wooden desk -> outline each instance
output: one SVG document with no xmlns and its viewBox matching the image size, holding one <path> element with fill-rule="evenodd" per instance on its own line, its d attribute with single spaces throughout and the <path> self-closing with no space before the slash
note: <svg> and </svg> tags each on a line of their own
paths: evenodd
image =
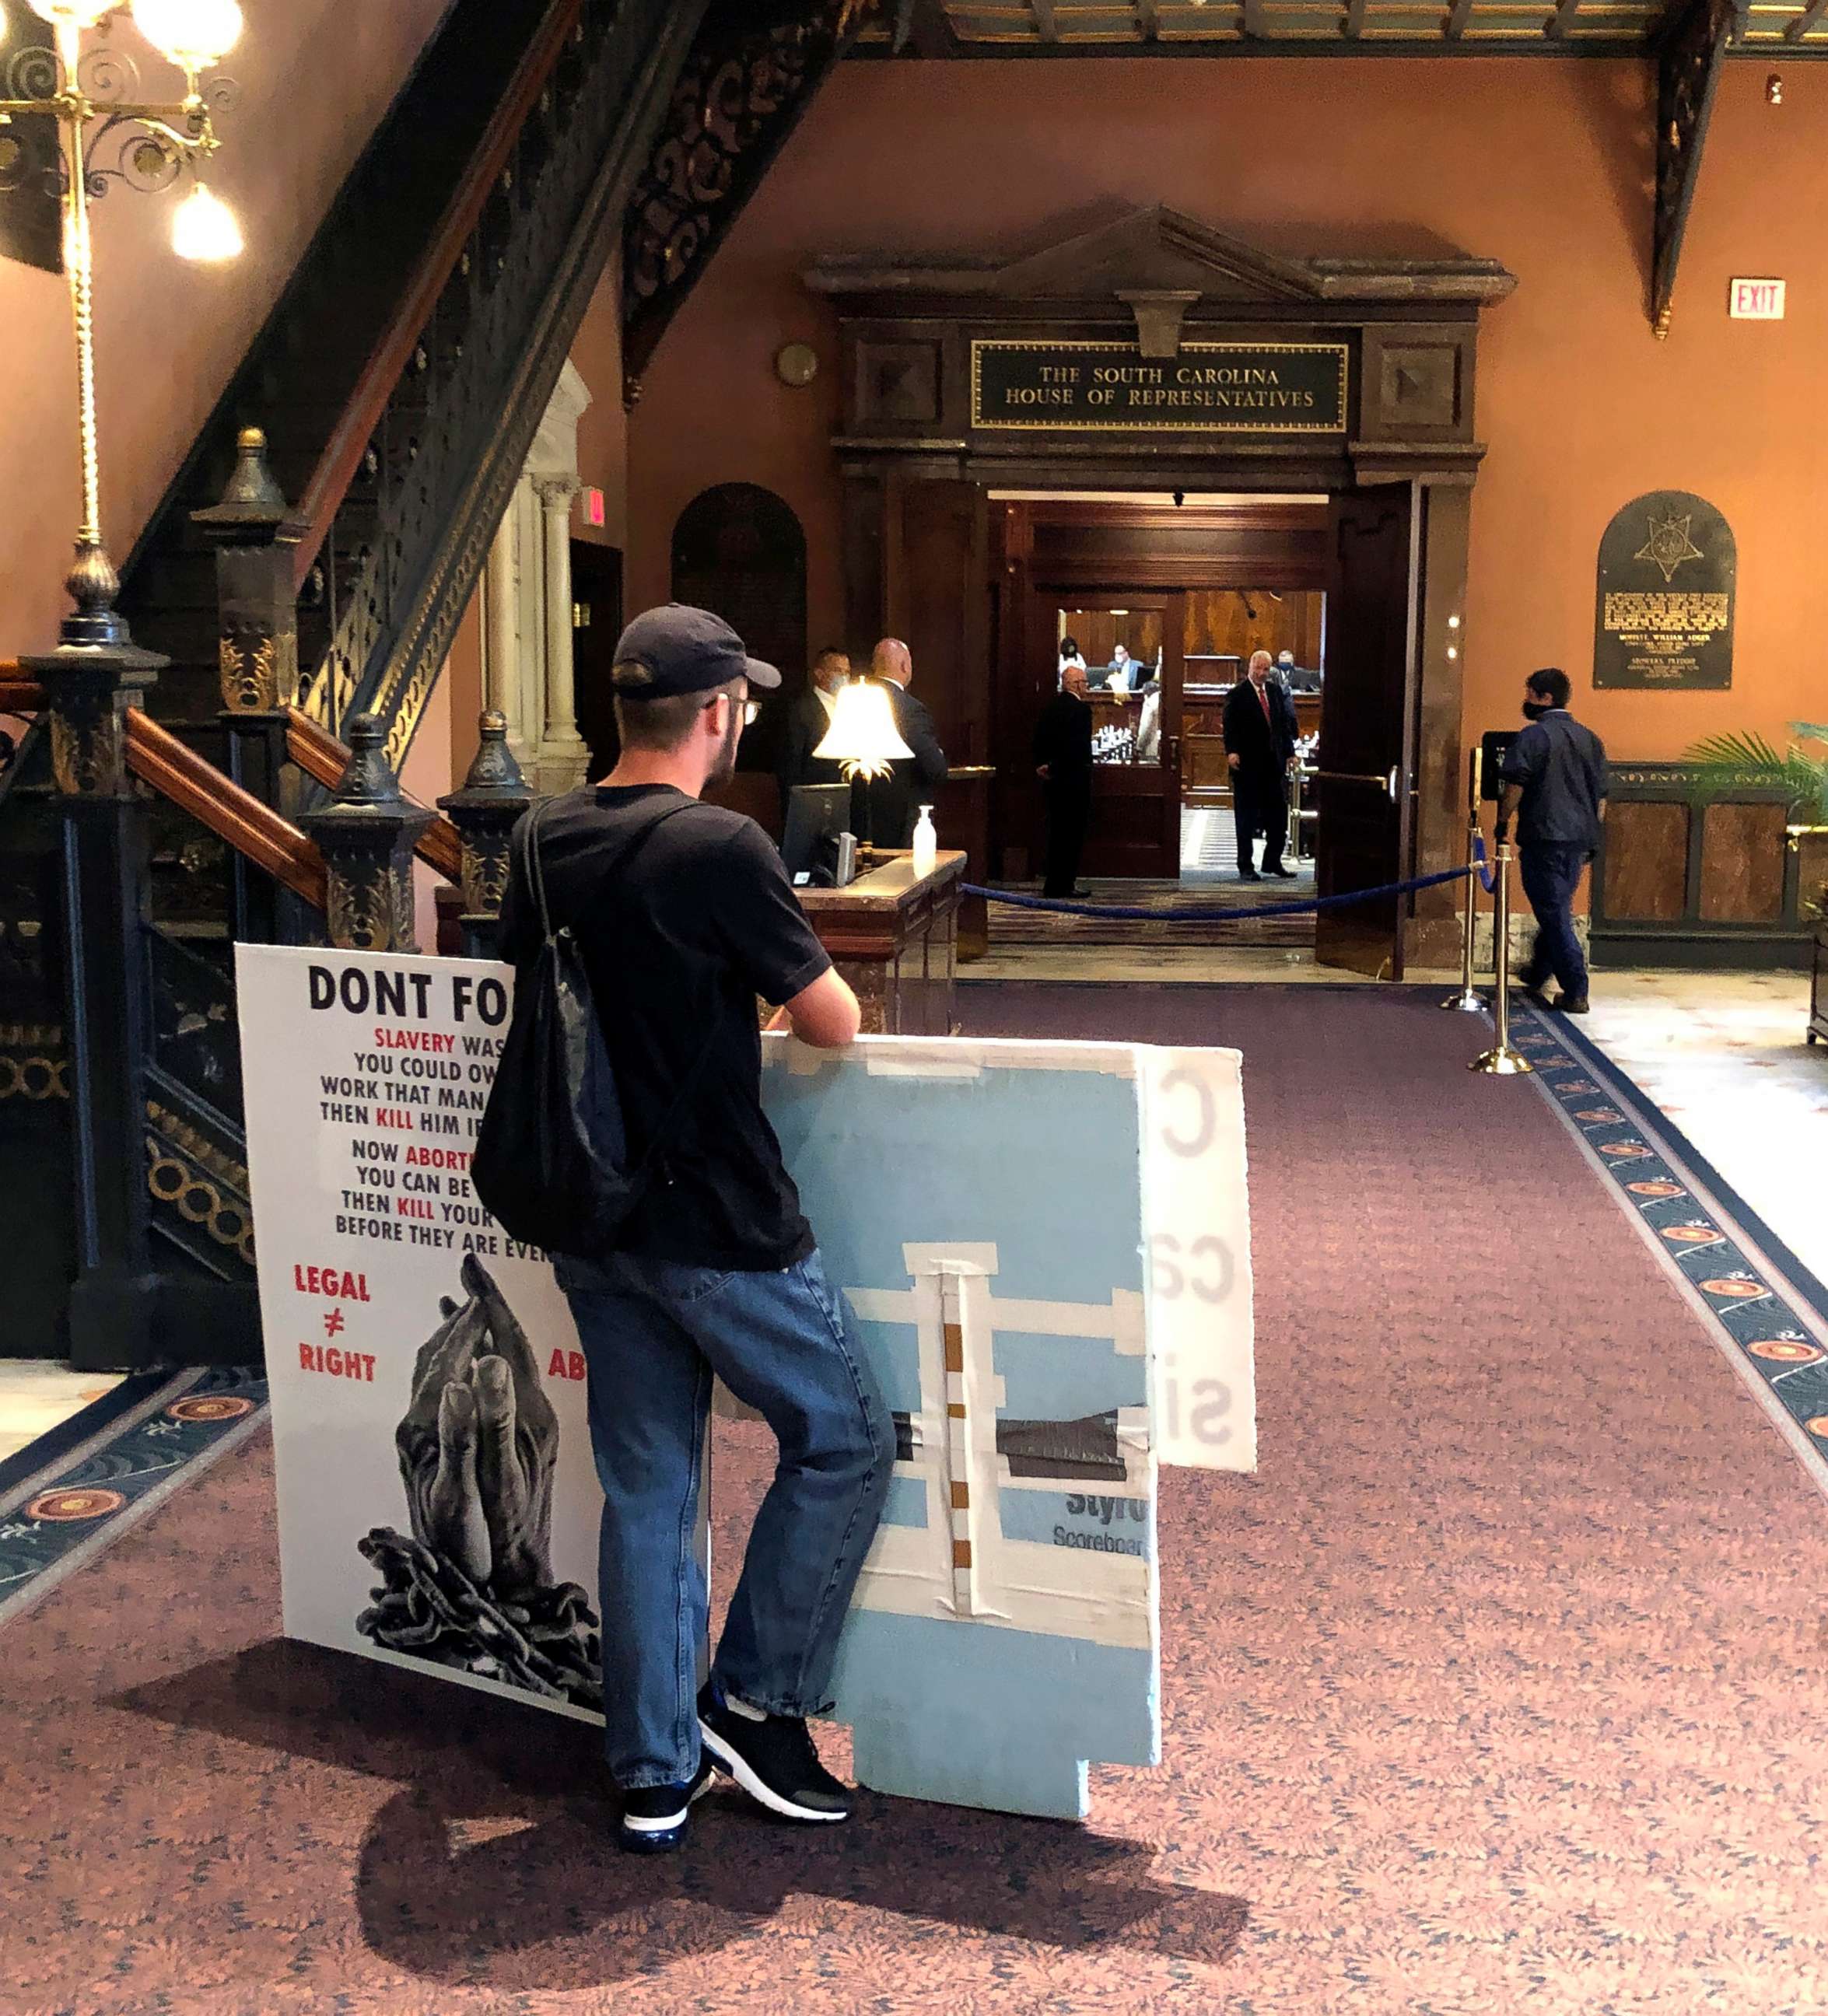
<svg viewBox="0 0 1828 2016">
<path fill-rule="evenodd" d="M 910 852 L 876 850 L 875 866 L 844 889 L 803 888 L 795 893 L 841 974 L 853 987 L 862 1006 L 864 1033 L 939 1036 L 955 1034 L 957 917 L 966 856 L 961 851 L 941 851 L 930 873 L 916 876 Z"/>
<path fill-rule="evenodd" d="M 963 879 L 979 886 L 988 881 L 990 788 L 997 773 L 993 765 L 961 765 L 952 766 L 947 779 L 938 788 L 938 800 L 933 815 L 942 848 L 950 846 L 963 850 L 966 863 Z M 961 963 L 985 956 L 988 949 L 987 905 L 982 896 L 961 898 L 957 923 L 957 959 Z"/>
</svg>

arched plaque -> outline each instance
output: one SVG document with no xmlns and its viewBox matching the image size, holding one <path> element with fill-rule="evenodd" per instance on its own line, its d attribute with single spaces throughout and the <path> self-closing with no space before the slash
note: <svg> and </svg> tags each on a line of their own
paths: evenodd
<svg viewBox="0 0 1828 2016">
<path fill-rule="evenodd" d="M 1730 527 L 1716 507 L 1692 493 L 1668 490 L 1646 493 L 1621 509 L 1602 538 L 1598 561 L 1593 684 L 1596 689 L 1725 689 L 1731 686 L 1737 552 Z"/>
</svg>

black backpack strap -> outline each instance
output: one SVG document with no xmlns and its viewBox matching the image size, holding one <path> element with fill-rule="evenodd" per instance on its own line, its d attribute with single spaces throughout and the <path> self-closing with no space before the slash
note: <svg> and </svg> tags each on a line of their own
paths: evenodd
<svg viewBox="0 0 1828 2016">
<path fill-rule="evenodd" d="M 638 1188 L 644 1189 L 662 1151 L 669 1143 L 716 1045 L 717 1028 L 714 1020 L 710 1033 L 682 1081 L 654 1132 L 634 1178 Z M 548 798 L 536 806 L 524 823 L 523 845 L 526 853 L 525 873 L 538 907 L 543 941 L 553 937 L 535 830 L 541 815 L 554 801 Z M 699 804 L 699 800 L 683 797 L 680 801 L 661 806 L 640 826 L 615 856 L 608 873 L 622 872 L 652 833 L 669 819 Z"/>
<path fill-rule="evenodd" d="M 542 941 L 548 941 L 554 935 L 546 895 L 543 860 L 537 842 L 537 826 L 546 812 L 557 800 L 549 797 L 537 804 L 522 824 L 523 872 L 537 906 Z M 656 829 L 674 815 L 688 809 L 700 801 L 683 797 L 681 801 L 662 805 L 640 825 L 615 857 L 609 873 L 622 871 Z"/>
</svg>

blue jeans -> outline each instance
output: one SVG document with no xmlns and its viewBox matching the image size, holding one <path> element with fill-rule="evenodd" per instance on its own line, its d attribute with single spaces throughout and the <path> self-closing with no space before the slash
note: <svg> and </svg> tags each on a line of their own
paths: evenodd
<svg viewBox="0 0 1828 2016">
<path fill-rule="evenodd" d="M 1535 946 L 1518 979 L 1525 987 L 1540 988 L 1552 974 L 1566 995 L 1584 999 L 1588 993 L 1588 971 L 1573 923 L 1572 900 L 1592 851 L 1577 845 L 1531 845 L 1520 848 L 1520 873 L 1523 889 L 1537 920 L 1538 934 Z"/>
<path fill-rule="evenodd" d="M 612 1777 L 625 1790 L 687 1781 L 698 1768 L 697 1661 L 708 1629 L 707 1586 L 697 1546 L 701 1467 L 714 1375 L 765 1418 L 779 1443 L 779 1465 L 756 1516 L 712 1670 L 727 1691 L 774 1715 L 800 1716 L 824 1712 L 839 1635 L 888 1492 L 896 1453 L 892 1422 L 870 1371 L 847 1334 L 843 1309 L 815 1255 L 781 1270 L 726 1272 L 621 1254 L 600 1264 L 561 1258 L 557 1272 L 575 1319 L 589 1370 L 589 1414 L 595 1463 L 604 1496 L 600 1560 L 607 1754 Z"/>
</svg>

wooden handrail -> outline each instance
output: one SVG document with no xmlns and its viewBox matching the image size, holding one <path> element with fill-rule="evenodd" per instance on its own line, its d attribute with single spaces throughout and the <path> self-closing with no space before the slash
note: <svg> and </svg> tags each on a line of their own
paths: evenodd
<svg viewBox="0 0 1828 2016">
<path fill-rule="evenodd" d="M 320 911 L 327 908 L 327 875 L 323 856 L 307 835 L 232 780 L 140 709 L 126 714 L 127 761 L 132 772 L 214 833 L 231 847 Z"/>
<path fill-rule="evenodd" d="M 538 102 L 581 15 L 582 0 L 553 0 L 541 27 L 517 67 L 485 135 L 359 380 L 299 500 L 297 515 L 308 527 L 294 553 L 294 582 L 302 589 L 388 404 L 505 166 L 525 120 Z"/>
<path fill-rule="evenodd" d="M 26 676 L 17 659 L 0 660 L 0 713 L 19 715 L 37 713 L 42 707 L 44 700 L 43 688 L 38 682 Z"/>
<path fill-rule="evenodd" d="M 348 748 L 301 709 L 291 708 L 287 733 L 287 753 L 291 761 L 323 787 L 334 789 L 344 775 L 350 754 Z M 454 823 L 440 814 L 422 831 L 415 844 L 415 854 L 449 882 L 461 883 L 462 838 Z"/>
</svg>

